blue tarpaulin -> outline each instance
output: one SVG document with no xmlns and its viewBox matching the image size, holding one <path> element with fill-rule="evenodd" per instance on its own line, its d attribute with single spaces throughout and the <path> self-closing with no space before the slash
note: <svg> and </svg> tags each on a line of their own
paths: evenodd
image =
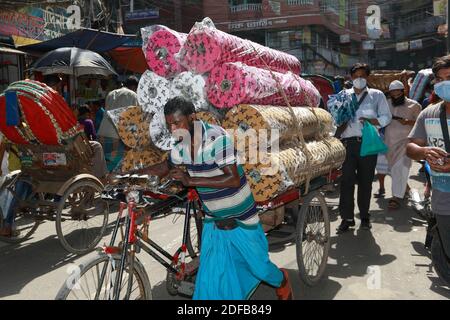
<svg viewBox="0 0 450 320">
<path fill-rule="evenodd" d="M 123 35 L 91 29 L 83 28 L 57 38 L 31 45 L 21 46 L 19 50 L 34 52 L 46 52 L 63 47 L 75 47 L 83 49 L 87 49 L 96 52 L 106 52 L 121 46 L 125 43 L 130 42 L 137 39 L 136 35 Z"/>
</svg>

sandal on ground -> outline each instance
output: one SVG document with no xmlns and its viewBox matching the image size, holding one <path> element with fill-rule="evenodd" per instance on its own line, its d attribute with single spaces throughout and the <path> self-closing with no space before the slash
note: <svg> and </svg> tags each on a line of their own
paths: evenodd
<svg viewBox="0 0 450 320">
<path fill-rule="evenodd" d="M 374 194 L 374 197 L 377 198 L 383 198 L 385 195 L 385 189 L 380 189 L 379 188 L 378 193 Z"/>
<path fill-rule="evenodd" d="M 401 206 L 401 204 L 399 200 L 395 198 L 391 198 L 388 203 L 388 208 L 392 210 L 396 210 L 400 208 Z"/>
</svg>

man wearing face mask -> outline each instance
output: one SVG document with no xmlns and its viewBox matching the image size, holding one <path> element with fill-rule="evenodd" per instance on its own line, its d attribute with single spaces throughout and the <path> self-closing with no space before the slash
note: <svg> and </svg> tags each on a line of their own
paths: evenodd
<svg viewBox="0 0 450 320">
<path fill-rule="evenodd" d="M 346 158 L 343 165 L 343 172 L 341 184 L 340 204 L 339 209 L 342 221 L 337 230 L 340 233 L 347 231 L 350 227 L 355 227 L 354 212 L 354 196 L 355 184 L 358 183 L 358 192 L 357 199 L 361 220 L 360 228 L 366 230 L 371 230 L 371 225 L 369 212 L 372 190 L 372 185 L 374 178 L 377 159 L 377 155 L 362 157 L 360 156 L 361 142 L 363 123 L 366 120 L 379 128 L 387 126 L 390 122 L 392 117 L 385 95 L 380 90 L 372 89 L 367 87 L 367 79 L 370 74 L 370 69 L 367 64 L 357 63 L 351 68 L 350 72 L 354 87 L 346 92 L 357 97 L 358 107 L 355 116 L 339 130 L 343 133 L 339 136 L 346 148 Z"/>
<path fill-rule="evenodd" d="M 392 197 L 389 201 L 389 208 L 393 210 L 400 208 L 401 201 L 404 197 L 407 189 L 409 174 L 412 162 L 406 155 L 406 148 L 408 141 L 408 136 L 417 118 L 421 111 L 421 106 L 415 101 L 405 97 L 404 86 L 402 82 L 396 80 L 391 83 L 389 87 L 389 92 L 390 98 L 388 102 L 393 118 L 392 122 L 386 127 L 385 134 L 385 142 L 388 147 L 387 159 L 389 170 L 392 180 Z"/>
<path fill-rule="evenodd" d="M 410 142 L 407 147 L 407 155 L 414 160 L 427 160 L 431 169 L 431 179 L 433 191 L 431 197 L 432 210 L 435 215 L 440 237 L 443 247 L 448 259 L 450 259 L 450 136 L 450 55 L 436 59 L 432 69 L 435 77 L 435 92 L 443 101 L 429 106 L 421 112 L 409 136 Z"/>
</svg>

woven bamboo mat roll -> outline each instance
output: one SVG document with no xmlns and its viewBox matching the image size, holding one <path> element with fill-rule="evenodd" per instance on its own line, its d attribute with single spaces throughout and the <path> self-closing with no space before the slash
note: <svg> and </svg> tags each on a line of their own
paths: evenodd
<svg viewBox="0 0 450 320">
<path fill-rule="evenodd" d="M 400 71 L 402 70 L 377 70 L 372 72 L 368 79 L 368 83 L 369 87 L 383 91 L 385 93 L 389 92 L 389 86 L 392 81 L 397 80 L 401 81 L 405 87 L 405 92 L 408 96 L 410 87 L 409 86 L 409 79 L 415 77 L 415 72 L 406 70 Z"/>
<path fill-rule="evenodd" d="M 153 147 L 142 150 L 134 150 L 134 149 L 127 151 L 124 157 L 121 167 L 122 172 L 128 172 L 134 170 L 150 167 L 151 166 L 162 162 L 168 158 L 168 152 L 163 152 Z"/>
<path fill-rule="evenodd" d="M 221 122 L 220 121 L 213 113 L 206 111 L 202 111 L 200 112 L 196 112 L 196 116 L 198 120 L 201 120 L 209 124 L 221 126 Z"/>
<path fill-rule="evenodd" d="M 332 128 L 332 117 L 327 111 L 318 108 L 298 107 L 293 107 L 294 117 L 288 108 L 275 106 L 245 105 L 239 105 L 230 110 L 226 115 L 222 124 L 225 129 L 234 129 L 237 134 L 244 133 L 250 129 L 257 131 L 262 129 L 267 130 L 269 142 L 276 137 L 270 137 L 270 129 L 277 129 L 279 132 L 280 143 L 288 140 L 297 135 L 295 122 L 299 123 L 305 140 L 312 139 L 319 139 L 330 135 Z"/>
<path fill-rule="evenodd" d="M 323 140 L 310 142 L 306 145 L 312 156 L 310 167 L 308 167 L 306 155 L 298 145 L 286 145 L 277 153 L 266 154 L 268 158 L 263 159 L 259 163 L 255 164 L 248 163 L 244 164 L 245 171 L 254 196 L 257 202 L 264 202 L 279 195 L 289 189 L 295 187 L 299 187 L 306 182 L 309 173 L 312 179 L 327 174 L 330 170 L 339 168 L 345 160 L 345 148 L 337 138 L 329 137 Z"/>
<path fill-rule="evenodd" d="M 150 120 L 151 120 L 149 116 L 143 112 L 142 108 L 138 106 L 133 106 L 126 108 L 126 110 L 120 113 L 119 117 L 118 126 L 118 133 L 123 143 L 127 146 L 131 148 L 144 148 L 150 146 L 149 129 Z"/>
</svg>

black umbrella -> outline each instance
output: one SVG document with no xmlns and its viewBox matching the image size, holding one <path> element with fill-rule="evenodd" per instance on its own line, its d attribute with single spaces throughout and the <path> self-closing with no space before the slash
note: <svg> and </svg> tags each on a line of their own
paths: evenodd
<svg viewBox="0 0 450 320">
<path fill-rule="evenodd" d="M 112 67 L 102 56 L 95 52 L 74 47 L 62 47 L 48 52 L 33 64 L 32 69 L 46 74 L 62 73 L 76 76 L 89 75 L 101 75 L 103 76 L 116 75 L 116 73 Z"/>
</svg>

